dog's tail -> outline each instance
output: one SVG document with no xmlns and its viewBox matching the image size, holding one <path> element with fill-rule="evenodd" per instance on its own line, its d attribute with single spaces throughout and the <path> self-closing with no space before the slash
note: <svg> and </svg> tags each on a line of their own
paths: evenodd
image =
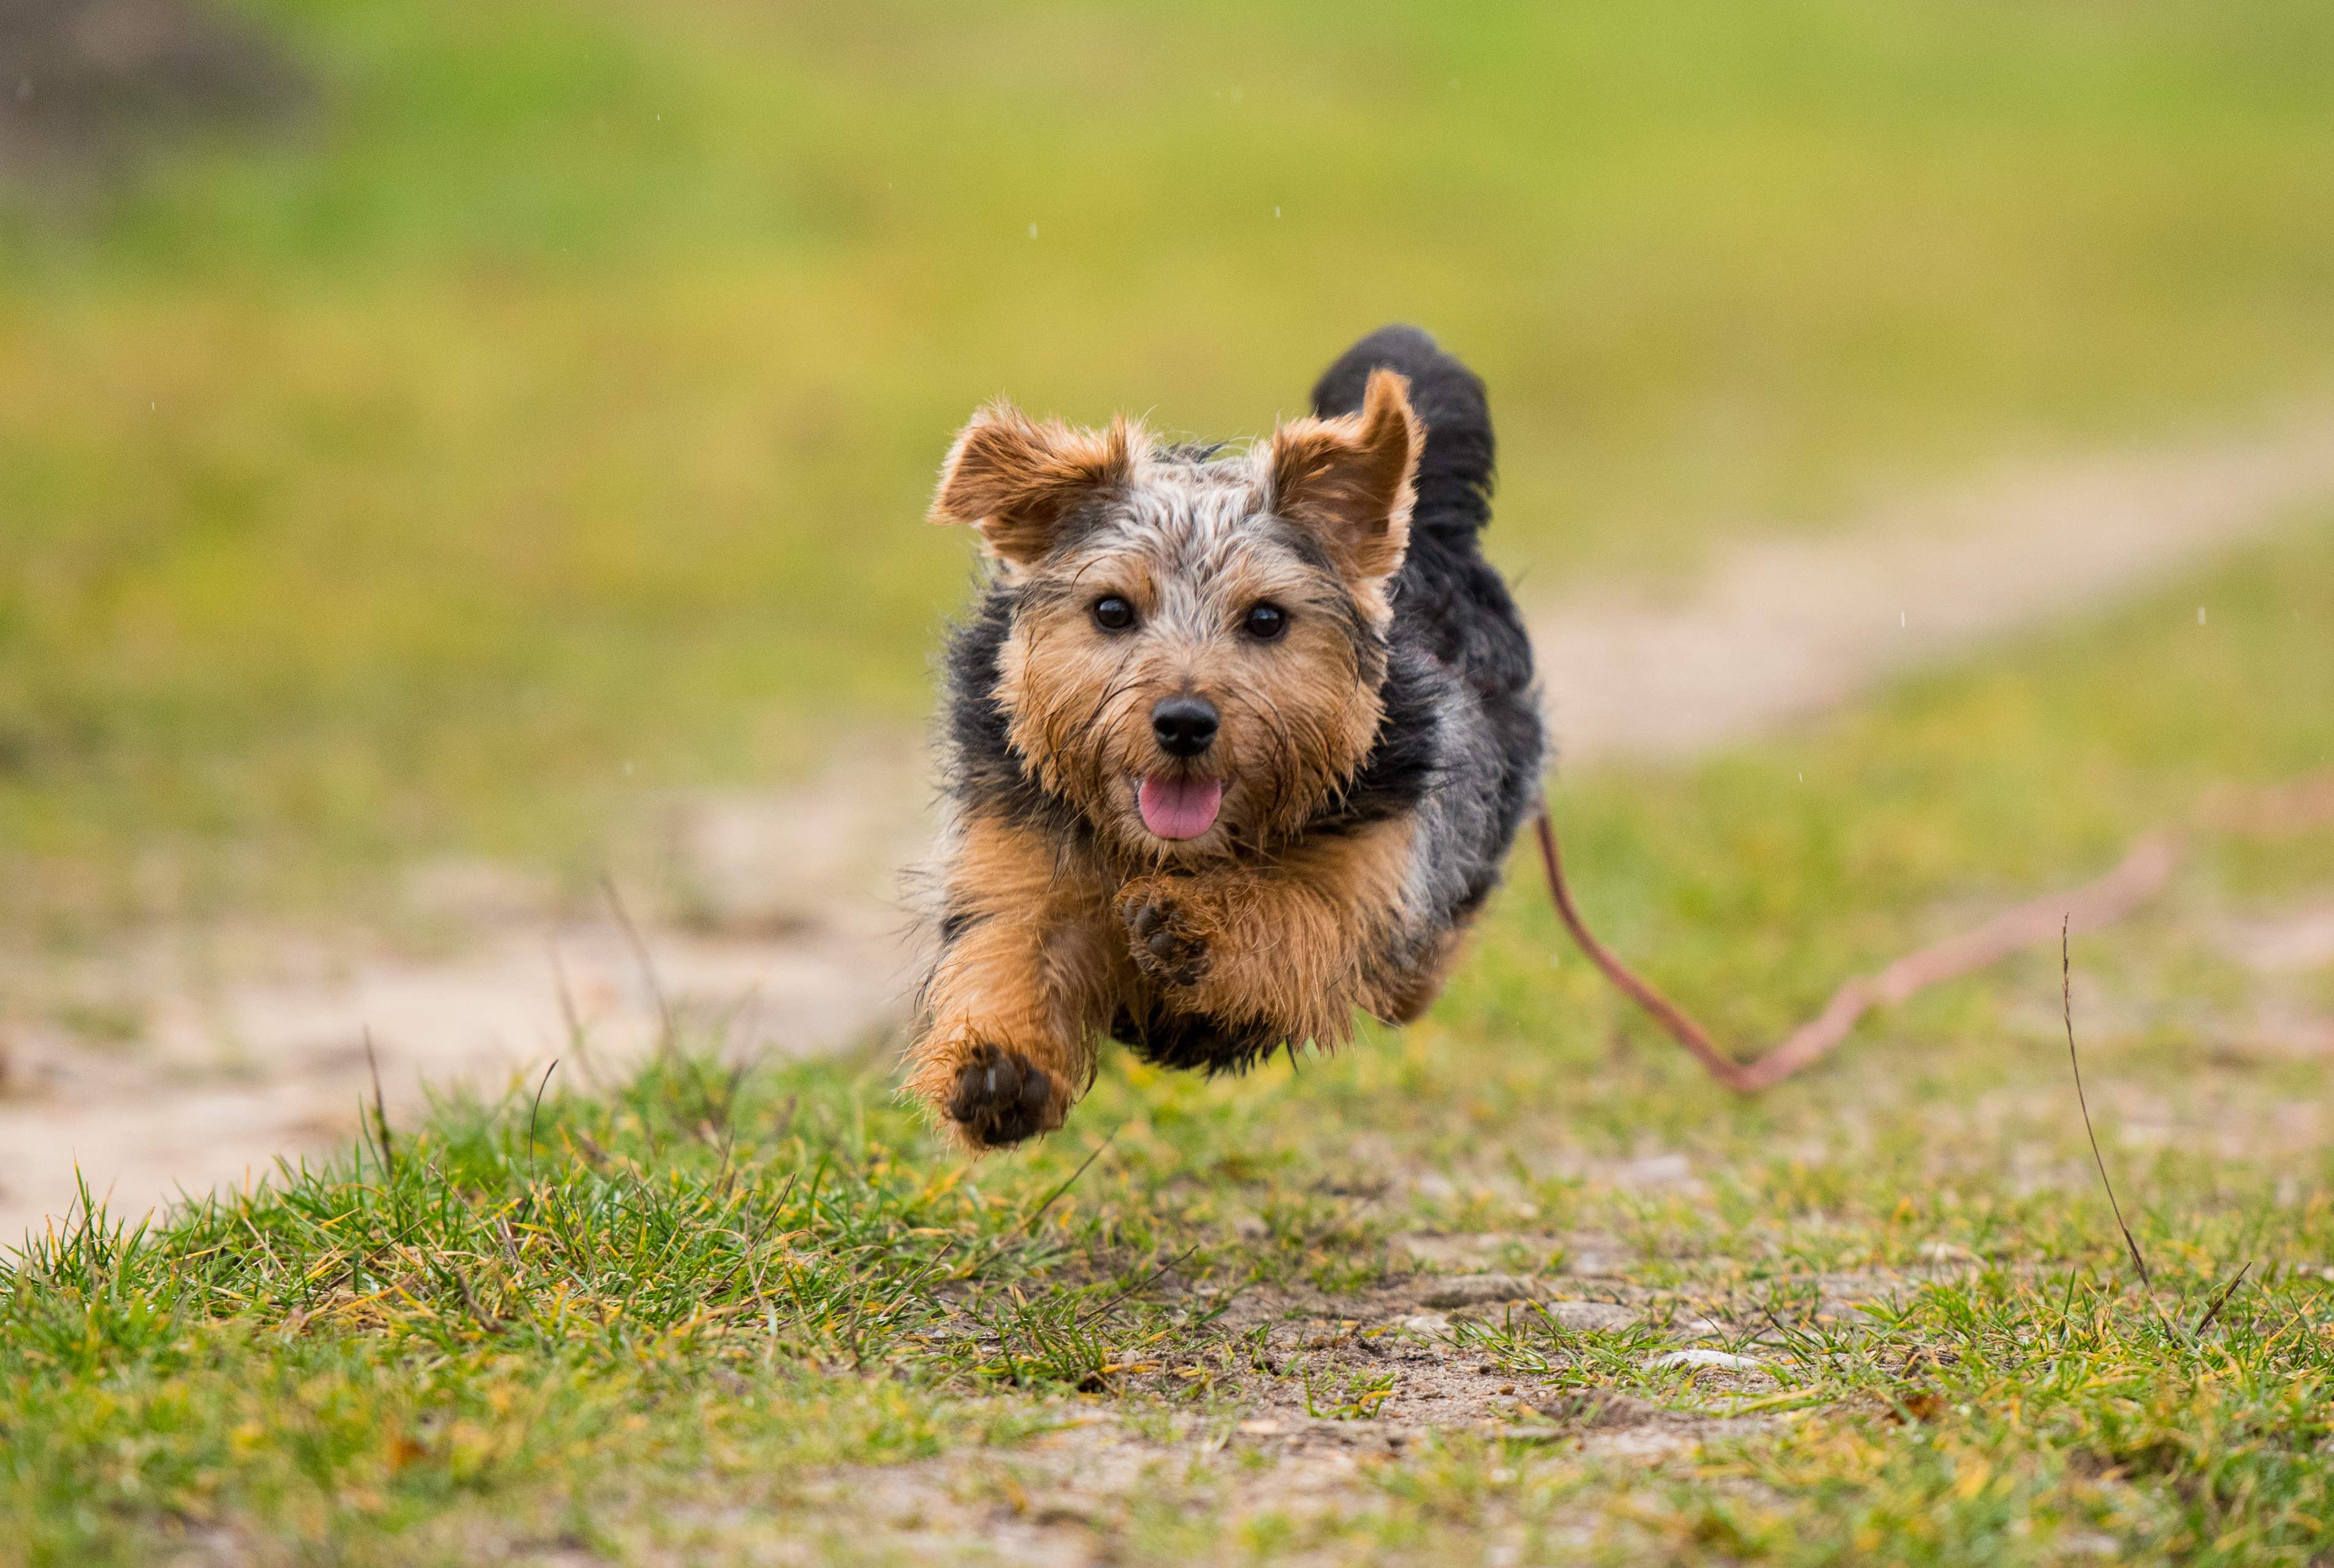
<svg viewBox="0 0 2334 1568">
<path fill-rule="evenodd" d="M 1413 532 L 1435 534 L 1453 544 L 1467 544 L 1490 520 L 1496 449 L 1485 389 L 1480 379 L 1420 328 L 1400 324 L 1384 327 L 1357 341 L 1324 373 L 1311 393 L 1315 413 L 1326 418 L 1359 410 L 1370 372 L 1383 367 L 1408 377 L 1413 407 L 1426 428 L 1427 438 L 1417 473 Z"/>
</svg>

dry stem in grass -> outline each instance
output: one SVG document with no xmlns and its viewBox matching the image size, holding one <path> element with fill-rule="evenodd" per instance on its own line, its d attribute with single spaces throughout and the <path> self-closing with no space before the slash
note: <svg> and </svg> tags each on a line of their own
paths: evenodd
<svg viewBox="0 0 2334 1568">
<path fill-rule="evenodd" d="M 2082 1121 L 2112 1211 L 2143 1286 L 2152 1292 L 2155 1283 L 2139 1246 L 2120 1209 L 2119 1200 L 2107 1169 L 2088 1110 L 2081 1076 L 2072 1018 L 2070 948 L 2068 926 L 2061 924 L 2062 1011 L 2072 1074 Z M 2249 1273 L 2252 1264 L 2249 1260 L 2232 1275 L 2189 1332 L 2191 1340 L 2200 1340 Z"/>
<path fill-rule="evenodd" d="M 371 1031 L 369 1025 L 363 1029 L 363 1044 L 373 1092 L 372 1121 L 385 1175 L 393 1175 L 395 1167 L 392 1134 L 386 1114 L 385 1101 Z"/>
<path fill-rule="evenodd" d="M 2235 1274 L 2216 1295 L 2205 1313 L 2191 1332 L 2193 1337 L 2201 1339 L 2204 1332 L 2217 1318 L 2232 1295 L 2249 1273 L 2252 1264 L 2249 1259 Z"/>
<path fill-rule="evenodd" d="M 2107 1172 L 2088 1108 L 2088 1101 L 2082 1083 L 2071 1014 L 2070 921 L 2061 923 L 2062 966 L 2062 1013 L 2073 1078 L 2083 1124 L 2114 1216 L 2143 1285 L 2153 1289 L 2153 1277 L 2139 1246 L 2121 1212 L 2119 1202 Z"/>
</svg>

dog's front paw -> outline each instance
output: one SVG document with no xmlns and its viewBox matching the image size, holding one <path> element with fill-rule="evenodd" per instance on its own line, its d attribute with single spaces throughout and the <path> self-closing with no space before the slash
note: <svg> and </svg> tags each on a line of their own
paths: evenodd
<svg viewBox="0 0 2334 1568">
<path fill-rule="evenodd" d="M 1138 968 L 1154 983 L 1177 990 L 1197 985 L 1207 974 L 1211 958 L 1207 940 L 1186 908 L 1168 889 L 1154 883 L 1137 883 L 1127 888 L 1119 899 L 1118 911 L 1129 935 L 1130 951 Z"/>
<path fill-rule="evenodd" d="M 1048 1073 L 1020 1053 L 983 1042 L 972 1046 L 958 1073 L 943 1110 L 972 1148 L 989 1149 L 1012 1145 L 1059 1124 L 1060 1116 L 1056 1084 Z"/>
</svg>

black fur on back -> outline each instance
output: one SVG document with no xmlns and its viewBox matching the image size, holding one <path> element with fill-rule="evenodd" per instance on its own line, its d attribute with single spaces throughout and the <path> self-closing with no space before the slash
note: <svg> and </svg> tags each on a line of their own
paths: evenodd
<svg viewBox="0 0 2334 1568">
<path fill-rule="evenodd" d="M 1495 801 L 1493 842 L 1471 845 L 1479 859 L 1466 880 L 1466 910 L 1480 903 L 1497 878 L 1499 864 L 1537 795 L 1545 747 L 1529 640 L 1504 579 L 1480 554 L 1477 537 L 1490 520 L 1497 449 L 1481 380 L 1415 326 L 1393 325 L 1371 333 L 1345 352 L 1317 380 L 1311 398 L 1316 414 L 1329 418 L 1359 410 L 1370 373 L 1385 367 L 1408 378 L 1412 406 L 1425 428 L 1408 553 L 1392 587 L 1394 615 L 1385 723 L 1351 794 L 1387 816 L 1416 801 L 1429 786 L 1486 791 Z M 1454 734 L 1443 699 L 1416 671 L 1422 659 L 1454 677 L 1472 699 L 1485 734 L 1471 745 Z M 1443 719 L 1439 735 L 1421 736 L 1421 716 L 1438 711 Z M 1423 739 L 1431 756 L 1419 757 Z"/>
<path fill-rule="evenodd" d="M 1351 347 L 1317 381 L 1311 396 L 1316 414 L 1331 418 L 1359 410 L 1369 374 L 1378 368 L 1393 369 L 1409 379 L 1412 406 L 1426 428 L 1425 448 L 1419 461 L 1409 552 L 1394 584 L 1398 641 L 1413 637 L 1484 692 L 1521 693 L 1532 688 L 1533 673 L 1529 645 L 1505 582 L 1480 553 L 1478 536 L 1490 520 L 1496 447 L 1485 390 L 1479 378 L 1415 326 L 1397 325 L 1380 329 Z"/>
<path fill-rule="evenodd" d="M 1411 325 L 1392 325 L 1374 332 L 1353 345 L 1316 381 L 1310 399 L 1316 416 L 1332 418 L 1360 411 L 1369 374 L 1384 367 L 1407 377 L 1411 404 L 1429 434 L 1416 476 L 1417 504 L 1413 521 L 1413 540 L 1422 529 L 1447 537 L 1452 544 L 1468 545 L 1490 521 L 1496 450 L 1486 391 L 1480 380 L 1454 358 L 1443 352 L 1429 334 Z"/>
</svg>

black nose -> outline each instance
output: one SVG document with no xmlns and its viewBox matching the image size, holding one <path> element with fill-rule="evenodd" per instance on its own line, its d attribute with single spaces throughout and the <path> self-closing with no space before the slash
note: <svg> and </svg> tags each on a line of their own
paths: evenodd
<svg viewBox="0 0 2334 1568">
<path fill-rule="evenodd" d="M 1199 756 L 1210 747 L 1219 727 L 1219 714 L 1213 706 L 1203 698 L 1193 696 L 1181 696 L 1165 698 L 1153 710 L 1153 731 L 1160 746 L 1171 755 L 1186 758 Z"/>
</svg>

